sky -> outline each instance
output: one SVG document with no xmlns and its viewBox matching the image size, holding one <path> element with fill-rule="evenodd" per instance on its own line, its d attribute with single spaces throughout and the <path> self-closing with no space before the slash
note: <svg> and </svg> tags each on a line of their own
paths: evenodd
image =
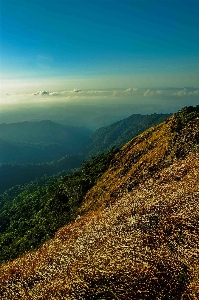
<svg viewBox="0 0 199 300">
<path fill-rule="evenodd" d="M 30 0 L 0 0 L 0 57 L 1 103 L 10 103 L 20 101 L 12 97 L 8 98 L 4 95 L 20 95 L 21 104 L 25 98 L 21 96 L 27 94 L 34 95 L 33 99 L 43 96 L 52 96 L 59 95 L 67 97 L 84 95 L 73 90 L 86 91 L 96 97 L 96 91 L 111 90 L 110 95 L 114 96 L 121 95 L 120 90 L 124 92 L 129 88 L 129 97 L 133 97 L 137 90 L 143 98 L 170 95 L 175 98 L 186 96 L 190 104 L 198 99 L 199 81 L 199 26 L 198 22 L 199 10 L 199 1 L 167 0 Z M 48 93 L 42 94 L 41 90 Z"/>
</svg>

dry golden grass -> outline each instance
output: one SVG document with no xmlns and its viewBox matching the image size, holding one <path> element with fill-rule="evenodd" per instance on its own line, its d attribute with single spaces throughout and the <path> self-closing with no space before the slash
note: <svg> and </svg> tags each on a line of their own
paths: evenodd
<svg viewBox="0 0 199 300">
<path fill-rule="evenodd" d="M 37 252 L 29 253 L 14 261 L 1 266 L 0 273 L 0 283 L 1 287 L 0 300 L 31 299 L 116 299 L 170 299 L 197 300 L 199 295 L 199 153 L 191 153 L 183 160 L 178 160 L 172 165 L 156 173 L 153 177 L 149 178 L 130 192 L 125 193 L 112 202 L 96 211 L 91 211 L 79 218 L 73 223 L 60 229 L 53 239 L 44 244 Z"/>
<path fill-rule="evenodd" d="M 157 171 L 166 167 L 173 163 L 177 158 L 177 153 L 184 150 L 187 154 L 192 147 L 195 140 L 198 140 L 197 136 L 199 131 L 199 118 L 196 118 L 188 123 L 180 133 L 175 131 L 176 121 L 176 117 L 173 115 L 161 124 L 151 128 L 138 136 L 123 146 L 113 160 L 112 165 L 104 174 L 94 187 L 87 193 L 84 203 L 80 210 L 80 215 L 92 209 L 96 209 L 109 202 L 114 201 L 125 192 L 134 189 L 139 184 L 148 178 L 154 175 Z"/>
</svg>

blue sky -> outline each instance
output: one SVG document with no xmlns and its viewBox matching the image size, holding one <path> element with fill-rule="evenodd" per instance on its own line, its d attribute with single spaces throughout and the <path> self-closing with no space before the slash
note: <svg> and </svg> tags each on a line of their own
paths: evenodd
<svg viewBox="0 0 199 300">
<path fill-rule="evenodd" d="M 199 1 L 166 0 L 56 0 L 1 0 L 1 89 L 7 92 L 17 90 L 32 90 L 53 87 L 53 90 L 66 88 L 118 88 L 138 87 L 142 88 L 161 87 L 179 87 L 190 86 L 199 87 Z"/>
</svg>

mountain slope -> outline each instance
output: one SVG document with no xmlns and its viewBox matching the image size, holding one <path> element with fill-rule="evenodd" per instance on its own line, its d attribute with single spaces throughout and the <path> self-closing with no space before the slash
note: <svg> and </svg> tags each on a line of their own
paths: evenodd
<svg viewBox="0 0 199 300">
<path fill-rule="evenodd" d="M 108 151 L 111 147 L 120 147 L 122 146 L 131 139 L 141 133 L 145 130 L 162 122 L 171 115 L 169 114 L 154 114 L 148 115 L 134 114 L 126 118 L 116 122 L 110 125 L 100 128 L 93 133 L 91 137 L 91 143 L 86 147 L 86 151 L 88 154 L 88 156 L 96 155 L 100 153 Z"/>
<path fill-rule="evenodd" d="M 33 252 L 20 259 L 1 267 L 0 273 L 1 285 L 0 299 L 116 299 L 197 299 L 199 274 L 198 239 L 199 233 L 198 229 L 199 195 L 199 154 L 190 154 L 185 160 L 179 161 L 157 174 L 158 178 L 153 184 L 149 179 L 133 192 L 126 194 L 112 205 L 101 211 L 94 211 L 79 219 L 74 223 L 59 230 L 54 239 L 43 245 L 37 252 Z"/>
<path fill-rule="evenodd" d="M 89 209 L 98 207 L 107 202 L 112 201 L 126 191 L 130 191 L 136 187 L 141 182 L 154 175 L 159 170 L 170 165 L 177 159 L 184 158 L 190 151 L 198 151 L 199 147 L 199 106 L 195 108 L 191 107 L 183 109 L 170 117 L 164 122 L 154 127 L 152 127 L 130 141 L 120 149 L 111 163 L 111 167 L 107 171 L 97 183 L 89 192 L 86 196 L 85 203 L 81 210 L 85 212 L 89 210 Z"/>
<path fill-rule="evenodd" d="M 73 220 L 86 192 L 92 187 L 109 166 L 111 160 L 116 152 L 116 150 L 114 150 L 83 163 L 82 168 L 64 177 L 44 177 L 31 182 L 23 186 L 16 186 L 5 192 L 0 196 L 0 263 L 4 262 L 17 257 L 23 253 L 33 249 L 37 249 L 43 242 L 53 236 L 57 229 Z M 60 160 L 61 168 L 65 163 L 65 167 L 70 164 L 75 164 L 78 158 L 74 156 L 74 161 L 69 157 L 69 161 L 65 160 Z"/>
<path fill-rule="evenodd" d="M 56 234 L 54 239 L 47 241 L 37 252 L 31 252 L 12 262 L 7 263 L 0 268 L 1 299 L 130 299 L 151 299 L 194 300 L 199 298 L 199 228 L 198 224 L 199 216 L 199 107 L 190 107 L 179 112 L 155 128 L 152 128 L 128 143 L 116 154 L 111 166 L 87 194 L 80 210 L 82 216 L 77 218 L 75 222 L 60 229 Z"/>
</svg>

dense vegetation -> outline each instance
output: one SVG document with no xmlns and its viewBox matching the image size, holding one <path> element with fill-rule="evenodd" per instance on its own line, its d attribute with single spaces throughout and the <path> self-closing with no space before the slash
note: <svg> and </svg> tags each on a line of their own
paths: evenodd
<svg viewBox="0 0 199 300">
<path fill-rule="evenodd" d="M 70 172 L 70 170 L 78 168 L 82 165 L 81 164 L 85 158 L 85 156 L 80 154 L 73 154 L 60 158 L 62 159 L 52 161 L 48 163 L 48 162 L 37 164 L 19 164 L 15 163 L 5 164 L 0 164 L 0 194 L 6 190 L 16 185 L 21 185 L 29 182 L 41 177 L 45 175 L 50 176 L 62 172 L 66 173 Z"/>
<path fill-rule="evenodd" d="M 83 163 L 82 168 L 76 171 L 72 175 L 56 178 L 44 178 L 30 183 L 23 186 L 17 186 L 7 191 L 0 196 L 0 242 L 1 262 L 12 259 L 29 250 L 38 248 L 45 240 L 53 236 L 56 230 L 70 221 L 75 217 L 78 208 L 82 201 L 84 195 L 96 182 L 101 175 L 108 169 L 111 160 L 117 151 L 113 149 L 106 154 L 102 154 L 87 162 Z"/>
<path fill-rule="evenodd" d="M 81 154 L 82 150 L 88 142 L 90 140 L 91 130 L 82 127 L 64 126 L 48 120 L 37 122 L 23 122 L 7 124 L 0 124 L 0 193 L 16 185 L 27 183 L 45 175 L 50 176 L 63 171 L 67 174 L 71 168 L 72 169 L 80 167 L 85 157 Z"/>
<path fill-rule="evenodd" d="M 145 130 L 162 122 L 171 115 L 169 114 L 154 114 L 148 115 L 134 114 L 129 117 L 117 122 L 105 127 L 100 128 L 93 133 L 91 137 L 91 142 L 86 148 L 88 155 L 93 156 L 91 155 L 96 155 L 100 153 L 108 151 L 110 148 L 114 147 L 118 148 L 122 146 L 127 142 Z"/>
</svg>

